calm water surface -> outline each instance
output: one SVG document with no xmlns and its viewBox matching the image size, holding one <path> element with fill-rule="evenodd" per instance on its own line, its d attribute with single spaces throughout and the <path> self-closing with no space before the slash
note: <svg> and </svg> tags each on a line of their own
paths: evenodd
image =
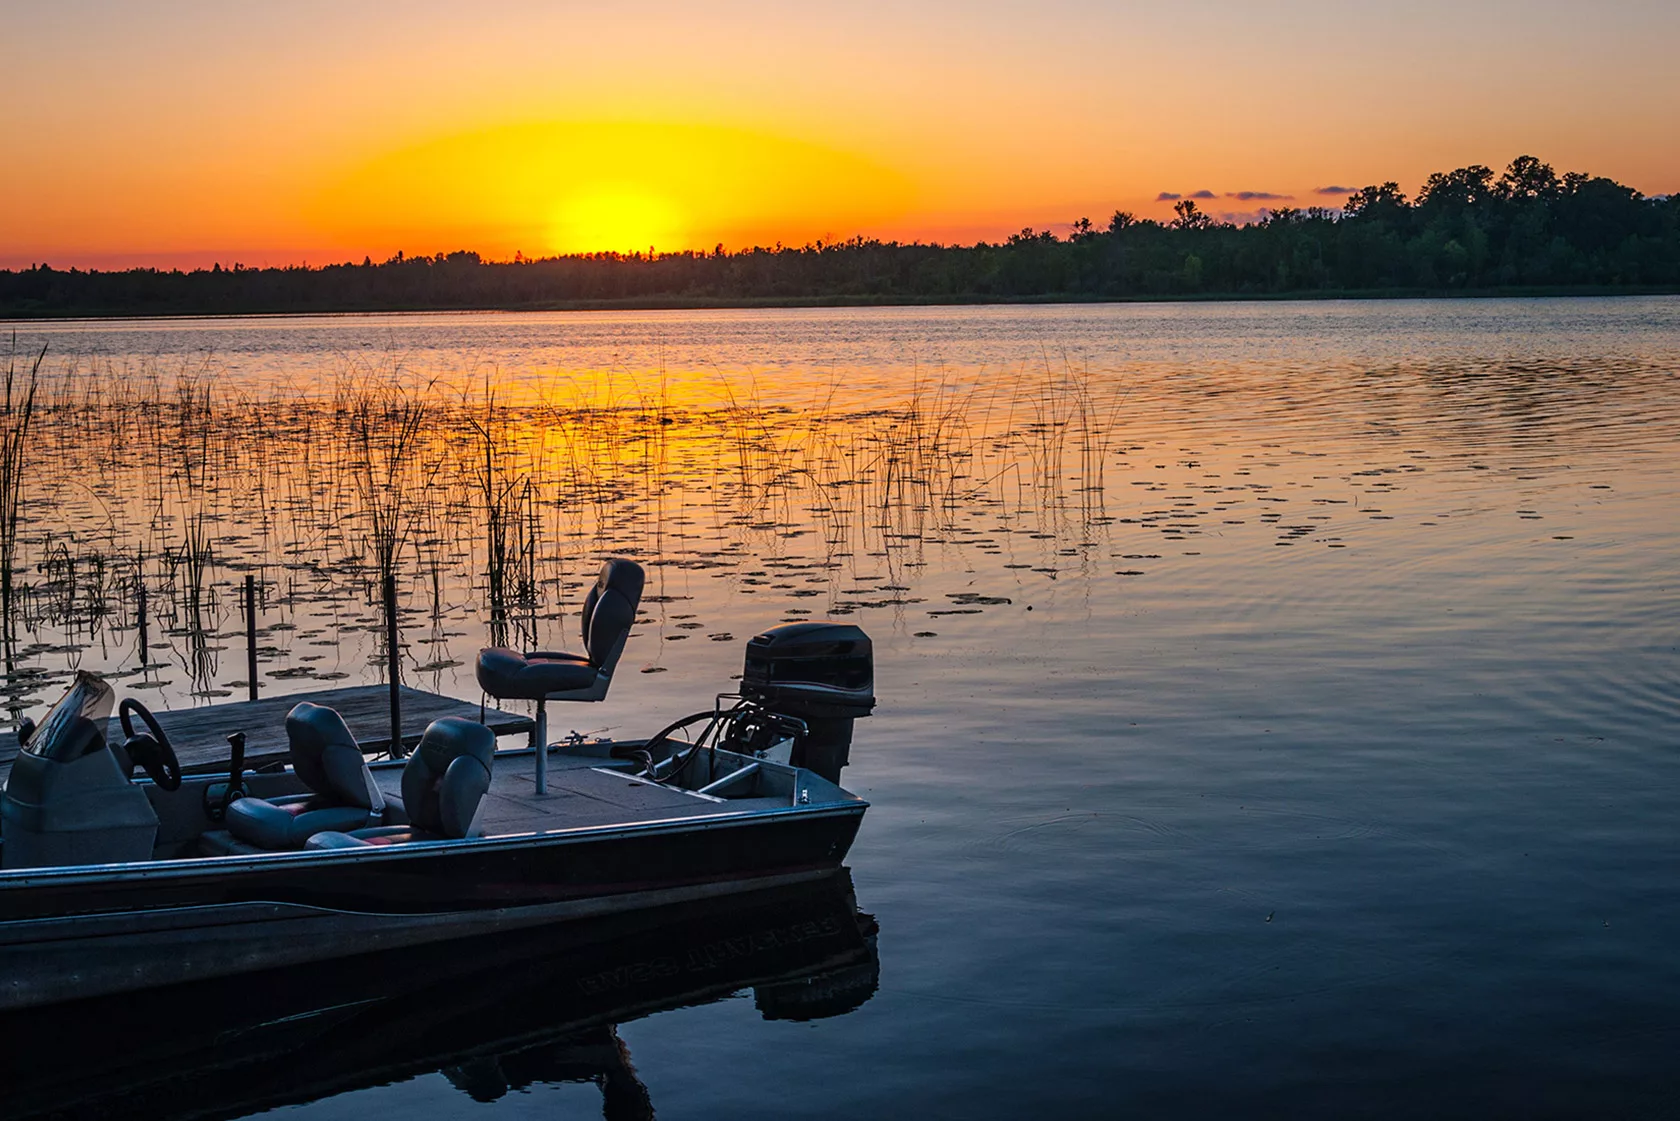
<svg viewBox="0 0 1680 1121">
<path fill-rule="evenodd" d="M 254 571 L 265 589 L 263 674 L 271 691 L 381 680 L 362 494 L 332 399 L 350 385 L 396 385 L 433 403 L 421 466 L 437 500 L 415 506 L 401 561 L 410 683 L 476 697 L 469 666 L 497 602 L 506 634 L 547 644 L 572 638 L 582 582 L 610 552 L 647 562 L 652 597 L 608 702 L 559 721 L 631 736 L 706 704 L 738 671 L 744 638 L 781 619 L 834 616 L 861 623 L 876 641 L 878 714 L 860 724 L 846 783 L 873 803 L 850 860 L 859 906 L 878 918 L 879 990 L 852 1012 L 804 1022 L 765 1018 L 750 993 L 625 1021 L 617 1031 L 659 1116 L 1557 1115 L 1680 1116 L 1680 555 L 1680 299 L 1660 298 L 909 310 L 342 317 L 18 326 L 20 352 L 48 344 L 46 399 L 21 563 L 32 567 L 7 695 L 36 716 L 72 665 L 112 671 L 161 707 L 201 704 L 244 689 L 235 581 Z M 469 1097 L 458 1074 L 425 1073 L 284 1108 L 296 1118 L 595 1116 L 602 1091 L 555 1074 Z M 513 578 L 492 589 L 483 482 L 472 475 L 476 415 L 506 458 L 491 486 L 524 485 Z M 152 651 L 139 660 L 134 581 L 149 582 Z"/>
</svg>

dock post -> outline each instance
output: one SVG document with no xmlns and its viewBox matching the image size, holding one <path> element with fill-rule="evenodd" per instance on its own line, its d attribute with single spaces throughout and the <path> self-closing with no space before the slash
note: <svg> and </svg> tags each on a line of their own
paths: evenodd
<svg viewBox="0 0 1680 1121">
<path fill-rule="evenodd" d="M 254 575 L 247 573 L 244 579 L 244 593 L 246 624 L 249 700 L 254 701 L 258 700 L 259 689 L 258 672 L 255 581 Z"/>
<path fill-rule="evenodd" d="M 146 589 L 144 573 L 144 555 L 142 550 L 138 556 L 136 570 L 136 590 L 138 625 L 139 655 L 141 666 L 149 665 L 149 642 Z"/>
<path fill-rule="evenodd" d="M 535 767 L 535 793 L 540 794 L 547 794 L 548 747 L 546 706 L 544 700 L 538 700 L 536 705 L 535 724 L 533 731 L 536 748 Z"/>
<path fill-rule="evenodd" d="M 393 759 L 405 753 L 402 733 L 400 691 L 400 649 L 398 644 L 397 601 L 395 574 L 387 573 L 384 578 L 383 594 L 386 619 L 390 713 L 390 755 Z"/>
</svg>

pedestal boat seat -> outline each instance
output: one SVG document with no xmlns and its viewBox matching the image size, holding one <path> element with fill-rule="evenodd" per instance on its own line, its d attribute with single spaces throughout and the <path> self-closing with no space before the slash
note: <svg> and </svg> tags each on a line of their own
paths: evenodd
<svg viewBox="0 0 1680 1121">
<path fill-rule="evenodd" d="M 485 648 L 479 653 L 475 675 L 485 693 L 500 700 L 521 699 L 536 702 L 536 791 L 546 793 L 547 748 L 546 701 L 594 702 L 604 699 L 633 624 L 646 580 L 642 566 L 623 558 L 607 560 L 585 601 L 581 623 L 585 654 L 540 651 L 523 653 L 507 648 Z"/>
<path fill-rule="evenodd" d="M 204 834 L 200 847 L 210 855 L 223 855 L 234 852 L 300 850 L 311 835 L 328 830 L 352 830 L 382 822 L 387 802 L 371 775 L 359 745 L 340 714 L 332 708 L 305 702 L 296 705 L 286 716 L 286 730 L 294 772 L 312 793 L 267 800 L 244 796 L 227 806 L 224 831 Z"/>
<path fill-rule="evenodd" d="M 405 767 L 402 778 L 402 798 L 410 824 L 381 826 L 345 831 L 321 831 L 307 838 L 306 849 L 317 850 L 387 845 L 418 841 L 462 839 L 474 835 L 478 808 L 490 785 L 496 736 L 486 725 L 455 717 L 445 717 L 430 723 Z"/>
</svg>

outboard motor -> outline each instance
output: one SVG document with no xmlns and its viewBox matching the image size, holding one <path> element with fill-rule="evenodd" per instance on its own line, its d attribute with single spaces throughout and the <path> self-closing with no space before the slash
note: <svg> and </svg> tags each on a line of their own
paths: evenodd
<svg viewBox="0 0 1680 1121">
<path fill-rule="evenodd" d="M 799 622 L 774 627 L 752 638 L 747 645 L 740 691 L 742 698 L 773 714 L 794 719 L 804 726 L 795 736 L 790 762 L 838 784 L 841 769 L 847 764 L 855 719 L 869 715 L 874 708 L 872 642 L 861 628 L 851 624 L 827 622 Z"/>
</svg>

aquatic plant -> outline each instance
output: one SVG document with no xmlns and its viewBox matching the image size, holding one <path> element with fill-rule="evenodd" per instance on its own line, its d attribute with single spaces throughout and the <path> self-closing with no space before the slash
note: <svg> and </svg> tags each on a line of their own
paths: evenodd
<svg viewBox="0 0 1680 1121">
<path fill-rule="evenodd" d="M 481 407 L 464 417 L 475 440 L 467 472 L 484 516 L 485 542 L 485 570 L 492 644 L 506 645 L 510 605 L 534 610 L 537 600 L 536 562 L 540 524 L 535 491 L 528 468 L 519 457 L 505 407 L 498 406 L 495 387 L 485 387 Z M 534 641 L 534 620 L 525 625 L 522 640 Z"/>
<path fill-rule="evenodd" d="M 880 584 L 903 586 L 934 550 L 966 541 L 978 510 L 993 519 L 1032 518 L 1041 531 L 1086 536 L 1101 516 L 1101 476 L 1118 418 L 1111 386 L 1066 363 L 959 380 L 937 366 L 917 368 L 904 386 L 860 398 L 840 374 L 815 384 L 805 402 L 769 399 L 751 373 L 685 375 L 680 394 L 664 370 L 573 373 L 533 381 L 487 369 L 419 374 L 391 354 L 333 361 L 313 383 L 251 383 L 229 378 L 216 358 L 68 360 L 60 369 L 14 362 L 5 429 L 11 440 L 10 568 L 34 574 L 11 588 L 5 624 L 36 639 L 22 650 L 70 662 L 85 648 L 110 672 L 136 672 L 140 685 L 213 698 L 247 686 L 225 649 L 244 640 L 234 588 L 253 574 L 264 620 L 259 654 L 264 677 L 278 681 L 387 678 L 394 652 L 415 672 L 443 673 L 469 659 L 473 641 L 564 645 L 566 610 L 606 553 L 649 558 L 648 619 L 658 622 L 685 591 L 672 576 L 727 580 L 743 594 L 784 594 L 797 612 L 859 610 L 845 572 L 880 570 Z M 700 625 L 678 610 L 662 640 L 679 641 Z M 17 669 L 16 697 L 34 696 L 42 679 Z"/>
<path fill-rule="evenodd" d="M 17 559 L 18 528 L 28 462 L 29 432 L 34 413 L 41 366 L 47 352 L 45 344 L 29 364 L 28 373 L 20 377 L 17 366 L 17 339 L 13 332 L 0 403 L 0 615 L 4 620 L 4 640 L 8 650 L 16 638 L 12 630 L 14 589 L 13 577 Z"/>
</svg>

